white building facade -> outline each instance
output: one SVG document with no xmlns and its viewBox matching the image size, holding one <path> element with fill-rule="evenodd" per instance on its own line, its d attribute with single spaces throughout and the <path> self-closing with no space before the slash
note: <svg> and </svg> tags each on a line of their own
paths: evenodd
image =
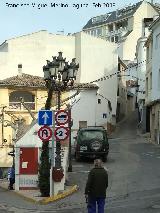
<svg viewBox="0 0 160 213">
<path fill-rule="evenodd" d="M 52 60 L 52 56 L 57 56 L 59 51 L 63 51 L 63 55 L 70 63 L 72 58 L 76 58 L 76 62 L 79 63 L 79 67 L 77 79 L 77 82 L 84 83 L 97 83 L 99 89 L 98 93 L 104 97 L 102 101 L 96 105 L 96 117 L 97 115 L 96 122 L 97 125 L 102 125 L 109 121 L 110 122 L 115 123 L 115 119 L 117 102 L 117 72 L 118 64 L 117 45 L 99 38 L 95 38 L 82 32 L 67 36 L 63 35 L 56 35 L 49 33 L 46 31 L 41 31 L 30 34 L 22 36 L 5 41 L 4 43 L 0 45 L 0 61 L 1 79 L 3 79 L 12 76 L 17 75 L 20 70 L 24 73 L 29 74 L 33 74 L 39 76 L 43 76 L 43 72 L 42 67 L 46 64 L 46 60 Z M 107 107 L 111 105 L 110 116 Z M 104 78 L 106 75 L 108 78 Z M 97 102 L 100 98 L 97 98 Z"/>
<path fill-rule="evenodd" d="M 160 62 L 159 58 L 160 54 L 160 17 L 153 22 L 153 23 L 150 28 L 151 32 L 151 34 L 146 42 L 147 52 L 147 63 L 146 84 L 146 105 L 149 107 L 150 111 L 150 124 L 151 140 L 155 143 L 156 143 L 160 144 Z"/>
<path fill-rule="evenodd" d="M 77 38 L 77 43 L 78 49 L 77 47 L 76 57 L 80 64 L 80 71 L 77 78 L 79 82 L 83 83 L 92 82 L 96 83 L 99 88 L 97 96 L 97 100 L 96 115 L 97 113 L 96 125 L 100 125 L 104 124 L 108 121 L 114 124 L 115 120 L 117 101 L 117 78 L 118 62 L 117 45 L 113 43 L 106 41 L 102 39 L 91 36 L 83 33 L 77 35 L 76 40 Z M 109 101 L 111 104 L 111 109 L 109 114 L 109 112 Z M 78 50 L 81 51 L 79 55 Z"/>
<path fill-rule="evenodd" d="M 147 37 L 142 37 L 138 39 L 136 49 L 137 67 L 137 102 L 139 117 L 139 128 L 143 133 L 147 131 L 147 125 L 146 127 L 147 119 L 147 110 L 145 104 L 145 87 L 146 65 L 146 50 L 145 43 L 147 39 Z"/>
<path fill-rule="evenodd" d="M 118 53 L 120 58 L 123 60 L 129 60 L 133 61 L 135 57 L 136 47 L 137 41 L 140 37 L 145 35 L 144 26 L 144 20 L 149 21 L 146 19 L 152 19 L 153 21 L 154 16 L 155 16 L 159 15 L 160 9 L 159 5 L 155 3 L 154 4 L 146 1 L 141 1 L 139 2 L 131 5 L 125 6 L 115 11 L 94 17 L 89 20 L 87 24 L 83 27 L 83 31 L 93 36 L 102 37 L 102 38 L 110 41 L 113 42 L 119 43 Z"/>
</svg>

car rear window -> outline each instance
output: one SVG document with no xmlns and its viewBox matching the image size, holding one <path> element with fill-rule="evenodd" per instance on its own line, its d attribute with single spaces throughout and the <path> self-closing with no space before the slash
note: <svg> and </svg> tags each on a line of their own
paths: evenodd
<svg viewBox="0 0 160 213">
<path fill-rule="evenodd" d="M 90 140 L 94 139 L 103 140 L 104 138 L 104 133 L 102 131 L 92 130 L 84 130 L 86 131 L 81 131 L 79 135 L 81 141 L 82 140 Z"/>
</svg>

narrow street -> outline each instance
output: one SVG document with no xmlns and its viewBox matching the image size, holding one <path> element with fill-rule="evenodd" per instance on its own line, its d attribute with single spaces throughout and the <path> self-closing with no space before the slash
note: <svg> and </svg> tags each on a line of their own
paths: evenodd
<svg viewBox="0 0 160 213">
<path fill-rule="evenodd" d="M 160 146 L 149 143 L 147 138 L 137 135 L 137 115 L 134 111 L 127 119 L 120 123 L 119 123 L 116 131 L 109 140 L 110 146 L 110 151 L 108 159 L 104 166 L 108 169 L 109 177 L 109 186 L 107 192 L 106 212 L 115 213 L 155 213 L 160 213 L 160 172 L 159 168 L 160 162 Z M 79 185 L 79 191 L 62 200 L 46 205 L 37 205 L 28 202 L 17 196 L 12 192 L 7 191 L 0 189 L 0 213 L 12 212 L 21 213 L 29 212 L 42 213 L 49 213 L 53 212 L 62 213 L 87 213 L 84 195 L 84 189 L 88 173 L 93 165 L 93 161 L 83 160 L 85 161 L 77 162 L 73 161 L 73 172 L 69 174 L 70 182 Z"/>
</svg>

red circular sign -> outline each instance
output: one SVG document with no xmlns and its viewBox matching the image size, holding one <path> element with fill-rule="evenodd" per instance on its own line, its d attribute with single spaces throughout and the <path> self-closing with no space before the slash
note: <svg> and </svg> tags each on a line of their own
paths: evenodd
<svg viewBox="0 0 160 213">
<path fill-rule="evenodd" d="M 54 134 L 57 141 L 61 140 L 65 140 L 69 135 L 69 129 L 63 126 L 58 126 L 60 127 L 55 128 Z"/>
<path fill-rule="evenodd" d="M 61 110 L 57 111 L 57 112 L 55 116 L 55 120 L 58 125 L 62 125 L 68 123 L 69 117 L 68 112 L 64 110 Z"/>
<path fill-rule="evenodd" d="M 38 131 L 38 134 L 39 138 L 43 141 L 48 141 L 52 136 L 52 132 L 51 128 L 47 126 L 45 126 L 41 127 Z"/>
</svg>

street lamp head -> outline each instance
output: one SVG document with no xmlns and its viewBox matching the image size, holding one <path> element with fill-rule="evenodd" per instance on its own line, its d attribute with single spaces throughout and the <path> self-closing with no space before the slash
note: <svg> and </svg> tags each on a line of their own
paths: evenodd
<svg viewBox="0 0 160 213">
<path fill-rule="evenodd" d="M 68 79 L 68 74 L 69 70 L 67 69 L 69 69 L 69 65 L 68 62 L 65 62 L 65 64 L 62 74 L 62 81 L 66 83 L 68 82 L 69 78 Z"/>
<path fill-rule="evenodd" d="M 45 60 L 47 61 L 47 65 L 49 65 L 51 62 L 49 60 Z"/>
<path fill-rule="evenodd" d="M 53 63 L 57 62 L 57 57 L 56 56 L 52 56 L 53 59 L 52 62 Z"/>
<path fill-rule="evenodd" d="M 77 59 L 75 58 L 73 58 L 71 64 L 70 62 L 69 71 L 69 78 L 73 80 L 74 79 L 76 79 L 77 72 L 79 67 L 79 64 L 76 64 L 75 60 Z"/>
<path fill-rule="evenodd" d="M 44 78 L 45 80 L 49 80 L 50 78 L 50 73 L 48 65 L 44 66 L 43 65 Z"/>
<path fill-rule="evenodd" d="M 62 52 L 59 52 L 59 53 L 58 57 L 54 56 L 54 58 L 52 55 L 53 60 L 51 61 L 47 60 L 47 65 L 43 66 L 44 78 L 45 79 L 47 88 L 54 86 L 55 90 L 56 89 L 60 86 L 63 91 L 67 86 L 69 81 L 71 86 L 74 84 L 74 79 L 75 81 L 77 73 L 79 66 L 79 64 L 76 64 L 76 58 L 73 58 L 71 63 L 69 65 L 67 61 L 66 63 L 66 58 L 63 58 L 62 56 Z M 61 83 L 59 82 L 62 81 Z M 59 81 L 56 81 L 57 80 Z"/>
<path fill-rule="evenodd" d="M 79 64 L 78 63 L 75 67 L 74 74 L 74 79 L 76 80 L 77 73 L 79 68 Z"/>
<path fill-rule="evenodd" d="M 52 78 L 53 77 L 55 79 L 57 79 L 58 70 L 59 66 L 59 62 L 57 62 L 56 57 L 53 57 L 53 61 L 50 63 L 49 68 L 49 70 Z"/>
<path fill-rule="evenodd" d="M 67 59 L 62 57 L 62 52 L 58 52 L 59 54 L 57 58 L 57 62 L 59 62 L 59 72 L 62 72 L 64 68 L 65 64 L 65 60 Z"/>
</svg>

